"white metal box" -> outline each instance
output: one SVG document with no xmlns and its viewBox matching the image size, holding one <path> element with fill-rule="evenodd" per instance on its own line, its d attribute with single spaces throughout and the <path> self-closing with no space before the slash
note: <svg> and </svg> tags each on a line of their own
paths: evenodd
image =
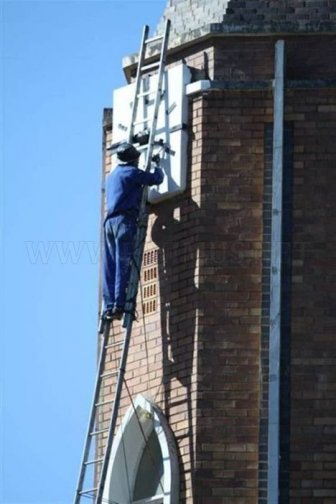
<svg viewBox="0 0 336 504">
<path fill-rule="evenodd" d="M 186 94 L 186 85 L 190 82 L 191 76 L 190 71 L 186 65 L 181 64 L 166 71 L 163 80 L 163 93 L 160 104 L 155 141 L 162 141 L 167 148 L 162 158 L 161 166 L 165 175 L 163 183 L 159 186 L 150 188 L 148 200 L 153 204 L 175 196 L 181 193 L 186 189 L 187 173 L 187 149 L 188 137 L 187 133 L 188 109 L 188 98 Z M 134 98 L 135 84 L 131 84 L 115 90 L 113 94 L 113 144 L 127 140 L 131 118 L 132 104 Z M 148 123 L 139 124 L 135 126 L 134 133 L 138 133 L 150 127 L 154 106 L 154 94 L 139 98 L 138 112 L 135 122 L 148 118 Z M 144 79 L 142 92 L 156 89 L 157 74 Z M 144 168 L 145 156 L 143 153 L 140 159 L 139 168 Z M 113 153 L 112 167 L 117 164 L 117 158 Z M 155 147 L 154 154 L 158 151 L 160 147 Z"/>
</svg>

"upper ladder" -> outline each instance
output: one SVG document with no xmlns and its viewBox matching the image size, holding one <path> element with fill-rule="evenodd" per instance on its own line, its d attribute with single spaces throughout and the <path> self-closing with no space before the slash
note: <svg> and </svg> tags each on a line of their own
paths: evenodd
<svg viewBox="0 0 336 504">
<path fill-rule="evenodd" d="M 139 222 L 136 236 L 133 260 L 127 292 L 126 313 L 122 324 L 125 329 L 123 341 L 109 341 L 111 321 L 104 321 L 103 333 L 93 400 L 80 469 L 74 504 L 80 504 L 88 498 L 92 498 L 95 504 L 102 504 L 103 494 L 108 467 L 118 415 L 121 396 L 134 317 L 135 305 L 139 282 L 139 274 L 141 267 L 148 222 L 148 217 L 146 212 L 147 188 L 144 187 L 139 214 Z M 144 27 L 139 56 L 131 120 L 128 137 L 128 141 L 133 143 L 135 127 L 141 123 L 147 124 L 149 131 L 148 144 L 144 145 L 145 153 L 145 170 L 149 172 L 151 168 L 159 108 L 163 94 L 162 89 L 170 27 L 170 21 L 167 19 L 163 35 L 148 39 L 149 29 L 148 25 Z M 154 98 L 154 104 L 152 116 L 136 122 L 139 100 L 149 94 L 153 94 Z M 159 61 L 145 66 L 146 49 L 150 44 L 161 42 Z M 140 91 L 144 86 L 144 76 L 148 74 L 149 70 L 155 70 L 157 74 L 156 89 L 150 92 Z M 108 350 L 115 351 L 119 356 L 119 371 L 108 370 L 107 362 Z M 97 440 L 101 436 L 105 436 L 106 442 L 103 457 L 92 456 L 92 451 L 97 454 L 97 445 L 93 440 Z M 114 398 L 110 400 L 104 400 L 103 393 L 104 386 L 109 385 L 113 379 Z M 108 428 L 100 428 L 102 411 L 105 415 L 109 405 L 111 417 Z M 105 380 L 110 380 L 108 384 Z"/>
</svg>

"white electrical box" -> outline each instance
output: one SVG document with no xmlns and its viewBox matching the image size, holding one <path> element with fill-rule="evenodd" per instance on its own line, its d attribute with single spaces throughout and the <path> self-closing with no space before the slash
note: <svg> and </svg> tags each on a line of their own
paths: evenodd
<svg viewBox="0 0 336 504">
<path fill-rule="evenodd" d="M 161 152 L 161 166 L 165 175 L 163 183 L 159 186 L 150 188 L 148 199 L 152 204 L 175 196 L 181 193 L 186 189 L 187 173 L 187 149 L 188 137 L 187 133 L 188 109 L 188 98 L 186 94 L 186 85 L 190 83 L 191 77 L 190 71 L 186 65 L 181 64 L 165 71 L 163 81 L 163 92 L 159 110 L 155 141 L 160 142 L 166 147 L 163 155 L 163 149 L 156 145 L 153 153 Z M 134 98 L 135 82 L 114 91 L 113 96 L 113 144 L 127 140 L 131 119 L 132 105 Z M 140 122 L 147 118 L 148 122 L 137 124 L 134 129 L 134 134 L 140 133 L 146 129 L 150 129 L 153 114 L 155 93 L 139 98 L 138 112 L 135 122 Z M 139 92 L 155 91 L 158 78 L 157 74 L 143 79 L 143 88 Z M 144 169 L 145 159 L 145 151 L 140 158 L 139 168 Z M 118 163 L 116 154 L 112 155 L 112 168 Z"/>
</svg>

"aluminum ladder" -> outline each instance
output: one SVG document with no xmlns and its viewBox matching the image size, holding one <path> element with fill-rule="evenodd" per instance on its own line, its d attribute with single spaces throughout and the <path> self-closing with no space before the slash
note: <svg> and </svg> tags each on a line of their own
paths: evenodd
<svg viewBox="0 0 336 504">
<path fill-rule="evenodd" d="M 103 504 L 103 494 L 118 415 L 120 402 L 135 311 L 135 301 L 138 291 L 139 279 L 148 224 L 148 216 L 146 212 L 146 206 L 148 189 L 145 187 L 143 191 L 139 215 L 133 260 L 127 292 L 127 299 L 123 325 L 125 329 L 124 338 L 121 343 L 109 343 L 111 321 L 105 321 L 102 329 L 100 324 L 99 332 L 103 334 L 98 363 L 98 367 L 93 398 L 76 491 L 74 504 L 80 504 L 90 498 L 97 504 Z M 132 107 L 130 127 L 128 133 L 128 142 L 134 143 L 134 133 L 136 125 L 143 124 L 149 131 L 147 143 L 139 147 L 145 150 L 145 170 L 149 171 L 152 165 L 152 161 L 160 102 L 163 97 L 163 77 L 165 69 L 170 27 L 170 20 L 167 19 L 163 35 L 149 38 L 149 26 L 144 27 L 141 43 L 135 86 L 135 93 Z M 148 95 L 154 95 L 154 106 L 152 112 L 152 116 L 136 121 L 139 101 L 141 99 L 147 99 Z M 105 371 L 106 358 L 109 350 L 119 346 L 121 353 L 118 372 Z M 145 65 L 146 55 L 146 50 L 152 43 L 160 43 L 159 60 L 154 63 Z M 105 429 L 100 429 L 98 420 L 99 410 L 107 405 L 111 406 L 111 415 L 109 427 Z M 101 393 L 105 380 L 116 378 L 113 400 L 104 401 Z M 102 458 L 92 457 L 92 447 L 97 453 L 97 447 L 93 440 L 97 440 L 99 435 L 107 435 L 104 453 Z M 157 78 L 155 90 L 151 91 L 144 91 L 144 76 L 148 75 L 148 71 L 155 71 Z"/>
</svg>

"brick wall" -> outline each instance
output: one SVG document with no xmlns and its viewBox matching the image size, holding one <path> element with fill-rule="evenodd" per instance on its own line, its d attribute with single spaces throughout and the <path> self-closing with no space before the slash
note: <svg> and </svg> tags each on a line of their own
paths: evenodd
<svg viewBox="0 0 336 504">
<path fill-rule="evenodd" d="M 335 292 L 336 258 L 336 206 L 334 192 L 335 183 L 336 139 L 336 92 L 324 90 L 288 92 L 287 105 L 287 117 L 294 120 L 293 246 L 291 370 L 291 434 L 290 439 L 291 479 L 291 504 L 305 503 L 328 504 L 336 502 L 335 470 L 336 466 L 336 403 L 335 399 L 336 381 L 336 339 L 336 296 Z"/>
<path fill-rule="evenodd" d="M 200 304 L 202 308 L 199 315 L 198 412 L 196 441 L 197 445 L 196 469 L 197 473 L 197 502 L 208 503 L 226 502 L 255 503 L 257 498 L 260 400 L 259 388 L 260 372 L 260 348 L 262 241 L 263 159 L 264 120 L 268 118 L 271 96 L 264 92 L 222 92 L 216 91 L 204 97 L 202 116 L 202 174 L 201 203 L 203 228 L 200 235 Z"/>
<path fill-rule="evenodd" d="M 269 80 L 274 78 L 274 46 L 279 37 L 273 36 L 254 38 L 219 38 L 214 41 L 215 46 L 214 53 L 214 76 L 215 80 L 238 81 L 259 81 L 265 79 Z M 285 37 L 286 43 L 286 78 L 291 79 L 335 79 L 335 66 L 329 62 L 336 61 L 336 39 L 334 35 L 328 38 L 321 36 L 299 37 L 294 35 Z"/>
<path fill-rule="evenodd" d="M 267 439 L 268 341 L 267 296 L 270 178 L 270 129 L 273 118 L 272 90 L 226 91 L 213 91 L 190 98 L 188 188 L 179 198 L 151 207 L 141 290 L 138 300 L 139 322 L 134 325 L 126 377 L 131 396 L 146 392 L 162 408 L 174 433 L 178 448 L 181 479 L 181 502 L 208 504 L 265 504 Z M 281 502 L 293 504 L 331 504 L 335 502 L 336 432 L 335 312 L 336 212 L 334 193 L 334 169 L 336 158 L 336 88 L 317 89 L 287 89 L 286 94 L 286 124 L 290 125 L 291 166 L 285 198 L 287 256 L 284 255 L 286 278 L 283 285 L 283 300 L 286 311 L 283 321 L 281 424 Z M 219 39 L 175 53 L 175 62 L 183 59 L 194 68 L 194 78 L 253 82 L 273 78 L 274 37 Z M 289 79 L 335 79 L 335 38 L 292 37 L 287 38 L 287 75 Z M 124 389 L 120 414 L 124 414 L 131 401 Z M 123 334 L 116 322 L 111 340 L 120 341 Z M 111 353 L 108 366 L 115 369 L 116 355 Z M 113 391 L 112 382 L 106 385 L 105 398 Z M 111 141 L 111 131 L 106 129 L 107 141 Z M 109 171 L 109 157 L 104 168 Z M 106 412 L 100 421 L 107 422 Z M 142 300 L 146 306 L 143 318 Z"/>
<path fill-rule="evenodd" d="M 253 81 L 265 79 L 272 79 L 274 75 L 274 41 L 268 38 L 256 39 L 243 39 L 237 40 L 229 38 L 225 40 L 221 39 L 216 40 L 214 60 L 215 76 L 215 80 L 236 81 Z"/>
</svg>

